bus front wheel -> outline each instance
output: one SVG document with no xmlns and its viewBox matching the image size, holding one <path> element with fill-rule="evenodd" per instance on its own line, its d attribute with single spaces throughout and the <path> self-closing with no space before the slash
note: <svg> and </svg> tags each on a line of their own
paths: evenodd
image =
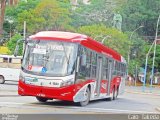
<svg viewBox="0 0 160 120">
<path fill-rule="evenodd" d="M 40 102 L 45 102 L 49 99 L 41 97 L 40 97 L 36 97 L 36 99 Z"/>
<path fill-rule="evenodd" d="M 88 86 L 84 94 L 86 98 L 86 100 L 78 103 L 79 106 L 85 106 L 89 103 L 90 99 L 90 94 L 91 94 L 89 89 Z"/>
<path fill-rule="evenodd" d="M 3 76 L 0 76 L 0 84 L 4 84 L 5 82 L 5 80 Z"/>
</svg>

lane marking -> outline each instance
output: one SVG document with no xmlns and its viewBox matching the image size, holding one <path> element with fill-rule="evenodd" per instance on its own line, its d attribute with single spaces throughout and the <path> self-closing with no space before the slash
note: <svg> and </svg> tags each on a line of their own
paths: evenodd
<svg viewBox="0 0 160 120">
<path fill-rule="evenodd" d="M 98 108 L 89 108 L 90 109 L 95 110 L 108 111 L 121 112 L 125 113 L 123 112 L 130 113 L 134 113 L 132 112 L 136 113 L 134 112 L 139 113 L 157 113 L 155 112 L 146 111 L 142 111 L 128 110 L 116 109 L 112 109 Z M 87 109 L 88 109 L 88 108 L 87 108 Z"/>
<path fill-rule="evenodd" d="M 16 105 L 22 105 L 26 103 L 19 103 L 15 102 L 0 102 L 0 104 L 1 106 L 1 103 L 3 104 L 7 104 Z"/>
<path fill-rule="evenodd" d="M 55 106 L 51 105 L 53 106 L 46 105 L 42 105 L 38 104 L 36 105 L 32 103 L 24 103 L 8 102 L 0 102 L 0 106 L 7 105 L 24 105 L 21 107 L 26 107 L 24 106 L 25 104 L 27 108 L 28 107 L 34 108 L 34 107 L 46 109 L 75 109 L 81 112 L 87 112 L 102 113 L 110 112 L 115 113 L 153 113 L 151 114 L 155 113 L 159 113 L 159 112 L 143 111 L 130 110 L 114 109 L 97 108 L 90 108 L 88 107 L 84 108 L 80 107 L 76 107 L 60 106 Z M 6 106 L 9 107 L 11 106 Z"/>
</svg>

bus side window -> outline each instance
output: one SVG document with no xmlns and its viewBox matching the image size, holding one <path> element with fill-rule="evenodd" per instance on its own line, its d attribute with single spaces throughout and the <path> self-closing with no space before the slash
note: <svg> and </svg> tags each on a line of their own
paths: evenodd
<svg viewBox="0 0 160 120">
<path fill-rule="evenodd" d="M 78 78 L 81 79 L 85 79 L 86 75 L 86 66 L 82 65 L 84 64 L 83 61 L 84 63 L 83 59 L 85 59 L 82 57 L 86 56 L 86 52 L 85 48 L 81 47 L 80 50 L 80 58 L 79 71 Z"/>
<path fill-rule="evenodd" d="M 109 60 L 110 59 L 106 58 L 106 65 L 105 66 L 107 75 L 106 73 L 106 79 L 109 79 L 109 64 L 108 66 L 109 62 Z"/>
<path fill-rule="evenodd" d="M 115 65 L 115 75 L 118 75 L 118 62 L 116 60 Z"/>
<path fill-rule="evenodd" d="M 92 54 L 92 68 L 91 72 L 92 70 L 91 76 L 92 78 L 96 78 L 97 68 L 97 55 L 94 51 Z"/>
<path fill-rule="evenodd" d="M 109 73 L 108 68 L 109 70 L 108 66 L 109 62 L 108 64 L 108 58 L 104 57 L 103 60 L 103 67 L 102 65 L 103 69 L 103 79 L 108 79 L 109 78 L 109 74 L 108 71 Z"/>
<path fill-rule="evenodd" d="M 91 64 L 92 52 L 89 50 L 87 50 L 86 55 L 86 77 L 90 78 L 91 76 Z"/>
<path fill-rule="evenodd" d="M 106 73 L 107 74 L 105 65 L 106 63 L 106 59 L 103 55 L 102 63 L 102 67 L 103 71 L 102 69 L 103 74 L 102 75 L 102 79 L 104 79 L 105 81 L 106 77 Z"/>
<path fill-rule="evenodd" d="M 120 75 L 121 74 L 120 63 L 118 61 L 118 75 Z"/>
<path fill-rule="evenodd" d="M 87 77 L 88 79 L 91 75 L 91 59 L 92 55 L 90 50 L 87 49 L 82 47 L 80 51 L 80 62 L 79 66 L 80 64 L 79 69 L 79 77 L 86 78 Z M 84 64 L 85 61 L 85 66 Z"/>
</svg>

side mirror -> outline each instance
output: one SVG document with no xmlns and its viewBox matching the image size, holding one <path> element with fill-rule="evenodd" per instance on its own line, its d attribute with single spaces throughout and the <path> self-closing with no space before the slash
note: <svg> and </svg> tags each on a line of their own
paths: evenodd
<svg viewBox="0 0 160 120">
<path fill-rule="evenodd" d="M 86 64 L 86 58 L 87 58 L 85 54 L 83 54 L 81 60 L 81 64 L 82 66 L 86 66 L 87 62 Z"/>
<path fill-rule="evenodd" d="M 16 45 L 16 47 L 14 53 L 15 58 L 18 54 L 19 49 L 19 45 Z"/>
</svg>

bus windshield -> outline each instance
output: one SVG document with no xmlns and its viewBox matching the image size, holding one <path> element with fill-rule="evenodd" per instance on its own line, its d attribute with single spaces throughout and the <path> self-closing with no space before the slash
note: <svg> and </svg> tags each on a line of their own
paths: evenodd
<svg viewBox="0 0 160 120">
<path fill-rule="evenodd" d="M 78 45 L 74 43 L 64 42 L 45 40 L 29 40 L 28 44 L 27 44 L 26 48 L 22 65 L 22 70 L 24 70 L 27 72 L 44 76 L 64 76 L 69 75 L 74 73 L 75 67 L 76 62 L 77 52 Z"/>
</svg>

